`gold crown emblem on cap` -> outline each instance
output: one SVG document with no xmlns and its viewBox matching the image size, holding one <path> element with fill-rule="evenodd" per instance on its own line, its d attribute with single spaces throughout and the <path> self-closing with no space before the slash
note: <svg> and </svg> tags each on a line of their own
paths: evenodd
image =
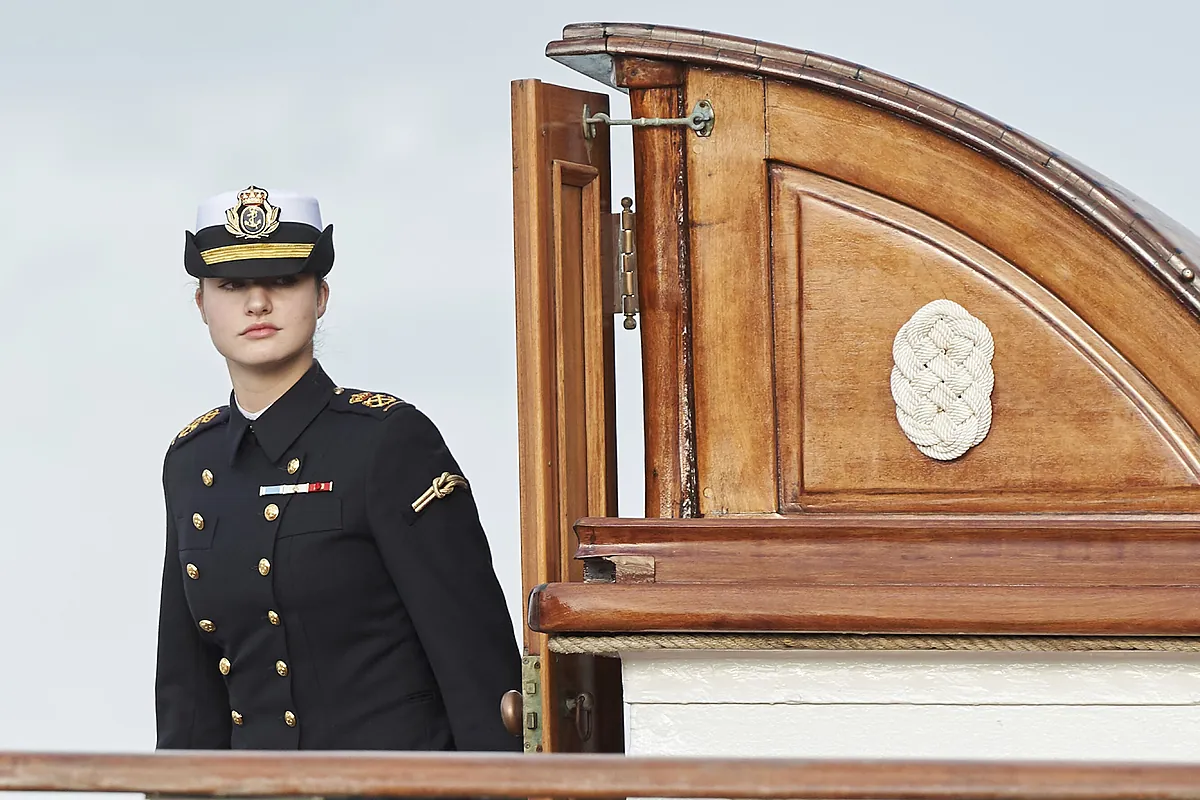
<svg viewBox="0 0 1200 800">
<path fill-rule="evenodd" d="M 254 186 L 250 186 L 238 193 L 238 200 L 241 205 L 261 205 L 266 202 L 268 195 L 267 191 Z"/>
<path fill-rule="evenodd" d="M 280 210 L 268 202 L 268 191 L 252 185 L 238 193 L 238 203 L 233 207 L 226 210 L 226 229 L 238 238 L 255 239 L 266 237 L 278 228 Z"/>
</svg>

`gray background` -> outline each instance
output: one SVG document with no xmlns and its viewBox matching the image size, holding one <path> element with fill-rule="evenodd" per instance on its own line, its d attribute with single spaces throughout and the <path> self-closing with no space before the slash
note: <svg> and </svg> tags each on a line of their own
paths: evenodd
<svg viewBox="0 0 1200 800">
<path fill-rule="evenodd" d="M 337 230 L 338 259 L 318 355 L 336 382 L 398 394 L 427 411 L 440 426 L 474 486 L 516 626 L 520 615 L 509 109 L 509 80 L 530 77 L 596 90 L 599 86 L 543 57 L 543 48 L 570 21 L 658 22 L 766 39 L 850 59 L 925 86 L 992 114 L 1109 175 L 1192 228 L 1200 227 L 1193 142 L 1200 132 L 1189 38 L 1200 17 L 1192 5 L 1158 2 L 767 2 L 716 0 L 628 3 L 138 2 L 9 2 L 0 4 L 0 280 L 3 291 L 0 423 L 0 749 L 145 750 L 152 748 L 155 632 L 164 525 L 160 473 L 164 449 L 179 427 L 227 398 L 228 377 L 191 303 L 191 286 L 181 264 L 183 236 L 202 197 L 250 184 L 312 192 Z M 641 514 L 640 390 L 636 335 L 618 329 L 621 514 Z M 628 128 L 614 130 L 614 198 L 631 193 Z M 628 113 L 625 97 L 614 93 L 613 115 Z"/>
</svg>

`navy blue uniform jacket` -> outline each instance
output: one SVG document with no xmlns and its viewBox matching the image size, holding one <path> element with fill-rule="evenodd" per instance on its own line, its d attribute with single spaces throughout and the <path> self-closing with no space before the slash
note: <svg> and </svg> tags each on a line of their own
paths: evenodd
<svg viewBox="0 0 1200 800">
<path fill-rule="evenodd" d="M 504 730 L 499 709 L 503 692 L 520 687 L 520 661 L 511 623 L 469 486 L 459 486 L 416 513 L 411 506 L 443 473 L 462 474 L 434 424 L 416 408 L 390 395 L 337 388 L 316 362 L 305 376 L 252 423 L 227 405 L 203 415 L 180 432 L 166 453 L 163 476 L 167 519 L 156 676 L 157 745 L 158 749 L 520 750 L 521 741 Z M 263 494 L 260 487 L 319 484 L 306 493 Z"/>
</svg>

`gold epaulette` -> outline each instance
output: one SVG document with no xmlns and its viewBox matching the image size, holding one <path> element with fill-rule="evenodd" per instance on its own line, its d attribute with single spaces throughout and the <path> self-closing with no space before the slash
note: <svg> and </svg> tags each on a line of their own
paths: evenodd
<svg viewBox="0 0 1200 800">
<path fill-rule="evenodd" d="M 209 411 L 202 415 L 196 418 L 181 430 L 179 432 L 172 441 L 172 446 L 181 439 L 189 435 L 202 426 L 211 422 L 220 416 L 225 407 L 219 407 Z"/>
<path fill-rule="evenodd" d="M 344 398 L 349 405 L 386 412 L 395 405 L 405 403 L 402 399 L 383 393 L 360 391 L 351 393 Z M 342 396 L 345 390 L 339 389 L 334 392 Z"/>
</svg>

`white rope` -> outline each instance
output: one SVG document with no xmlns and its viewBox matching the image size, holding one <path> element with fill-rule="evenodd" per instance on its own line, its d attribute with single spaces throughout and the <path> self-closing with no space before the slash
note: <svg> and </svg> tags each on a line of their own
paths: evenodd
<svg viewBox="0 0 1200 800">
<path fill-rule="evenodd" d="M 986 325 L 953 301 L 939 298 L 919 309 L 898 331 L 893 343 L 894 366 L 891 373 L 891 389 L 900 428 L 924 455 L 940 460 L 949 460 L 959 457 L 984 439 L 991 425 L 991 395 L 995 381 L 991 365 L 994 352 L 992 335 Z"/>
</svg>

